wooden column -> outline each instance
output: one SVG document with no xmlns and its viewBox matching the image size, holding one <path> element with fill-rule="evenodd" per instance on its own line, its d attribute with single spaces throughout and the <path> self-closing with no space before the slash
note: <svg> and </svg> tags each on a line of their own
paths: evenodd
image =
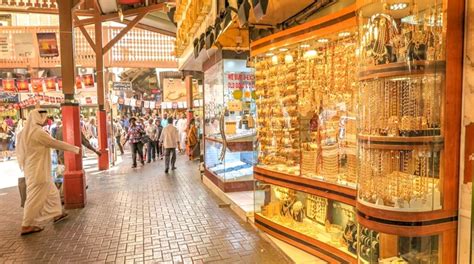
<svg viewBox="0 0 474 264">
<path fill-rule="evenodd" d="M 60 38 L 61 64 L 61 70 L 63 86 L 63 92 L 65 97 L 65 101 L 62 105 L 63 131 L 63 137 L 66 142 L 73 144 L 79 147 L 81 146 L 80 111 L 79 103 L 75 99 L 75 68 L 74 59 L 73 26 L 72 16 L 73 0 L 59 0 Z M 76 155 L 70 152 L 65 152 L 64 156 L 66 169 L 63 186 L 64 190 L 65 209 L 83 208 L 86 203 L 85 175 L 82 162 L 82 154 Z"/>
<path fill-rule="evenodd" d="M 99 142 L 99 150 L 101 154 L 98 164 L 99 170 L 105 170 L 109 169 L 109 158 L 107 124 L 107 113 L 105 109 L 105 100 L 106 88 L 104 78 L 104 66 L 103 59 L 104 55 L 102 41 L 103 34 L 102 31 L 102 23 L 100 19 L 100 13 L 97 13 L 95 19 L 95 44 L 96 62 L 97 84 L 98 109 L 97 113 Z"/>
<path fill-rule="evenodd" d="M 187 75 L 185 78 L 186 96 L 187 106 L 188 110 L 187 112 L 187 116 L 188 124 L 193 117 L 194 117 L 193 112 L 193 92 L 192 87 L 192 75 Z"/>
</svg>

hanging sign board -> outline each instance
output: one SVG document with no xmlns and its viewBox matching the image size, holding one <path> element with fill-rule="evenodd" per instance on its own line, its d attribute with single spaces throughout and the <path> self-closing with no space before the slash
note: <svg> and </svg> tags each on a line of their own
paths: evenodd
<svg viewBox="0 0 474 264">
<path fill-rule="evenodd" d="M 113 82 L 112 86 L 113 90 L 119 91 L 132 90 L 132 82 Z"/>
</svg>

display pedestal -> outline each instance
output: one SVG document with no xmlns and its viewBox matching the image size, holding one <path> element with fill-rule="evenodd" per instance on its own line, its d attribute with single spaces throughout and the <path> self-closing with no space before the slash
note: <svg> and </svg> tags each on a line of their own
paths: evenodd
<svg viewBox="0 0 474 264">
<path fill-rule="evenodd" d="M 69 152 L 65 152 L 64 157 L 66 170 L 64 176 L 64 194 L 65 208 L 68 209 L 82 208 L 86 205 L 85 174 L 83 170 L 82 157 L 81 153 L 76 155 L 76 154 Z M 81 146 L 80 115 L 80 108 L 78 104 L 72 103 L 62 104 L 63 126 L 63 137 L 65 142 L 72 144 L 76 146 Z"/>
<path fill-rule="evenodd" d="M 210 180 L 223 191 L 227 193 L 228 192 L 234 192 L 249 191 L 253 190 L 254 182 L 254 180 L 242 181 L 233 181 L 227 182 L 222 180 L 222 179 L 206 168 L 204 173 L 206 177 Z"/>
</svg>

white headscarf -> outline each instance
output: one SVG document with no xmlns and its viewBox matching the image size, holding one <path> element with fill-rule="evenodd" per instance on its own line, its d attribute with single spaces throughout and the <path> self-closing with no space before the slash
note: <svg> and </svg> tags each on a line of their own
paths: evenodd
<svg viewBox="0 0 474 264">
<path fill-rule="evenodd" d="M 26 156 L 29 140 L 31 136 L 35 131 L 37 129 L 42 129 L 44 124 L 47 119 L 47 114 L 46 110 L 42 109 L 35 109 L 29 114 L 28 118 L 24 127 L 18 135 L 17 149 L 16 154 L 17 152 L 17 157 L 19 164 L 21 170 L 23 170 L 25 163 Z"/>
</svg>

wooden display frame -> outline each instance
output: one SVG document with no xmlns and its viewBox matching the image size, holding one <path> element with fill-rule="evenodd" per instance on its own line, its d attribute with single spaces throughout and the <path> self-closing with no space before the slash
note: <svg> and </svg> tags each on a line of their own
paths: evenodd
<svg viewBox="0 0 474 264">
<path fill-rule="evenodd" d="M 225 181 L 211 171 L 206 168 L 205 167 L 204 175 L 211 181 L 219 188 L 226 193 L 230 192 L 234 192 L 251 191 L 254 189 L 254 180 L 240 181 Z"/>
<path fill-rule="evenodd" d="M 441 110 L 443 117 L 442 121 L 443 133 L 442 137 L 435 136 L 427 138 L 402 138 L 402 142 L 418 143 L 417 149 L 428 141 L 427 147 L 443 150 L 440 172 L 444 175 L 443 179 L 440 183 L 442 187 L 442 209 L 429 212 L 408 213 L 377 209 L 356 202 L 356 194 L 351 195 L 353 200 L 342 194 L 350 192 L 348 188 L 303 177 L 277 172 L 255 167 L 254 172 L 256 180 L 324 197 L 349 204 L 355 204 L 359 213 L 356 219 L 364 226 L 382 233 L 408 237 L 436 235 L 440 236 L 439 248 L 441 259 L 439 263 L 456 263 L 456 251 L 457 227 L 460 149 L 463 52 L 458 43 L 463 43 L 464 11 L 464 1 L 446 0 L 442 2 L 446 8 L 447 18 L 444 31 L 447 39 L 445 61 L 438 61 L 432 62 L 420 61 L 412 63 L 412 68 L 408 70 L 406 66 L 401 64 L 382 65 L 371 67 L 366 67 L 359 76 L 359 80 L 366 80 L 378 78 L 388 78 L 400 75 L 420 76 L 426 74 L 435 74 L 439 71 L 444 71 L 444 103 Z M 357 19 L 355 15 L 357 9 L 374 0 L 357 0 L 355 4 L 332 14 L 261 39 L 251 43 L 251 56 L 257 56 L 274 49 L 356 26 Z M 341 263 L 309 246 L 308 243 L 322 243 L 289 229 L 256 215 L 255 218 L 257 227 L 295 246 L 330 262 Z M 392 138 L 391 148 L 399 142 L 401 138 Z M 371 147 L 383 148 L 383 142 L 378 142 Z M 408 148 L 403 144 L 399 144 L 398 149 L 404 149 Z M 333 253 L 338 250 L 328 248 L 329 252 Z M 332 191 L 324 193 L 323 188 Z"/>
<path fill-rule="evenodd" d="M 292 245 L 308 252 L 330 263 L 338 263 L 353 264 L 357 263 L 357 259 L 327 244 L 315 239 L 283 226 L 275 223 L 255 213 L 255 225 L 260 229 L 271 235 Z"/>
</svg>

